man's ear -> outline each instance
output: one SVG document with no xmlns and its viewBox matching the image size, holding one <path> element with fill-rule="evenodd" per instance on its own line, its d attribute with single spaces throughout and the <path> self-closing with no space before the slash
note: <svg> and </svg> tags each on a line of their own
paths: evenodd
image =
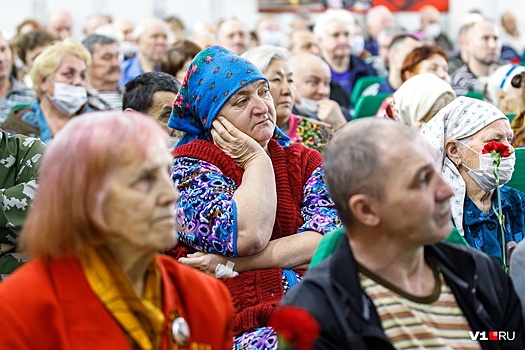
<svg viewBox="0 0 525 350">
<path fill-rule="evenodd" d="M 459 167 L 461 164 L 461 157 L 459 153 L 458 142 L 457 140 L 447 140 L 445 144 L 445 152 L 448 157 L 455 165 Z"/>
<path fill-rule="evenodd" d="M 348 199 L 348 207 L 355 219 L 357 221 L 364 225 L 373 227 L 379 225 L 381 220 L 378 214 L 377 209 L 378 200 L 367 195 L 363 194 L 357 194 Z"/>
<path fill-rule="evenodd" d="M 124 112 L 135 112 L 135 110 L 131 108 L 129 108 L 129 107 L 125 109 Z"/>
</svg>

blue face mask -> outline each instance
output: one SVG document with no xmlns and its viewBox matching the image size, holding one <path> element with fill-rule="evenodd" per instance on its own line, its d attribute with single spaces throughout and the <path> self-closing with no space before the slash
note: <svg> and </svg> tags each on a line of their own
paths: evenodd
<svg viewBox="0 0 525 350">
<path fill-rule="evenodd" d="M 463 142 L 459 142 L 463 145 L 479 155 L 479 162 L 480 164 L 478 169 L 471 169 L 462 163 L 463 166 L 469 170 L 468 173 L 471 178 L 477 183 L 480 188 L 486 192 L 490 192 L 496 188 L 496 179 L 494 173 L 494 168 L 492 158 L 490 153 L 484 154 L 478 152 L 474 150 L 465 143 Z M 508 157 L 502 157 L 498 168 L 499 172 L 499 185 L 502 186 L 508 182 L 512 178 L 515 162 L 515 155 L 514 152 Z"/>
</svg>

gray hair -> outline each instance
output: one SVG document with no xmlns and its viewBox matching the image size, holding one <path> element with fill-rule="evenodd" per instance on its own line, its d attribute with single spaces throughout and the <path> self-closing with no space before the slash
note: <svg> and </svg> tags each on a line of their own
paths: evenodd
<svg viewBox="0 0 525 350">
<path fill-rule="evenodd" d="M 343 9 L 330 9 L 325 12 L 319 15 L 315 23 L 313 31 L 317 37 L 322 39 L 326 37 L 326 28 L 328 24 L 334 22 L 343 23 L 347 25 L 349 33 L 352 35 L 355 33 L 355 19 L 353 15 L 348 11 Z"/>
<path fill-rule="evenodd" d="M 416 130 L 406 125 L 386 119 L 374 118 L 364 118 L 353 121 L 336 133 L 334 137 L 330 142 L 324 152 L 324 179 L 329 193 L 342 220 L 345 225 L 351 225 L 353 216 L 348 207 L 348 202 L 351 197 L 357 194 L 365 194 L 382 201 L 385 195 L 384 180 L 388 175 L 388 171 L 384 171 L 385 159 L 382 145 L 389 140 L 393 143 L 401 139 L 410 141 L 415 139 L 419 136 Z"/>
<path fill-rule="evenodd" d="M 91 55 L 93 55 L 94 50 L 94 46 L 97 44 L 102 45 L 118 43 L 119 42 L 115 39 L 107 36 L 96 34 L 92 34 L 85 38 L 82 42 L 83 46 L 88 50 Z"/>
<path fill-rule="evenodd" d="M 269 65 L 273 60 L 288 61 L 290 54 L 288 50 L 284 48 L 276 46 L 270 45 L 263 45 L 246 51 L 241 57 L 246 59 L 253 63 L 260 71 L 264 73 L 267 69 Z"/>
</svg>

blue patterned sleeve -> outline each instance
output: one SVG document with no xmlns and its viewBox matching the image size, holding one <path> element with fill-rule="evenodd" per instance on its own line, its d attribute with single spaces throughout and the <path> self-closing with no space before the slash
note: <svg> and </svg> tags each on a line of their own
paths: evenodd
<svg viewBox="0 0 525 350">
<path fill-rule="evenodd" d="M 176 211 L 179 228 L 179 240 L 199 251 L 228 256 L 237 256 L 236 239 L 237 234 L 236 207 L 233 195 L 237 188 L 233 180 L 227 177 L 215 166 L 207 162 L 192 158 L 182 157 L 174 159 L 171 177 L 180 192 L 180 199 Z"/>
<path fill-rule="evenodd" d="M 334 204 L 328 194 L 326 186 L 323 179 L 324 175 L 323 166 L 321 165 L 314 170 L 305 184 L 303 191 L 303 198 L 301 212 L 304 222 L 304 224 L 299 228 L 298 233 L 305 231 L 315 231 L 324 234 L 336 229 L 342 227 L 341 221 Z"/>
</svg>

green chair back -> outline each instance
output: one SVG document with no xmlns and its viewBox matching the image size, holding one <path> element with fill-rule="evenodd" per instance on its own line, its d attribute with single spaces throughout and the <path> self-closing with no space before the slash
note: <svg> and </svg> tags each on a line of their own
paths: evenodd
<svg viewBox="0 0 525 350">
<path fill-rule="evenodd" d="M 509 122 L 512 122 L 516 115 L 517 114 L 506 114 L 506 115 L 509 120 Z"/>
<path fill-rule="evenodd" d="M 467 93 L 462 96 L 473 98 L 480 100 L 484 100 L 483 95 L 483 93 L 479 91 L 468 91 Z"/>
<path fill-rule="evenodd" d="M 358 99 L 361 95 L 363 91 L 371 85 L 379 82 L 385 78 L 378 76 L 364 76 L 359 79 L 354 86 L 351 93 L 351 98 L 350 98 L 352 106 L 353 104 L 354 106 Z"/>
<path fill-rule="evenodd" d="M 516 160 L 514 172 L 511 180 L 506 185 L 519 190 L 522 192 L 525 192 L 525 148 L 516 148 L 515 150 Z"/>
<path fill-rule="evenodd" d="M 358 99 L 355 105 L 354 112 L 354 119 L 366 117 L 375 116 L 378 110 L 382 103 L 390 94 L 386 93 L 382 93 L 376 95 L 362 96 Z"/>
</svg>

